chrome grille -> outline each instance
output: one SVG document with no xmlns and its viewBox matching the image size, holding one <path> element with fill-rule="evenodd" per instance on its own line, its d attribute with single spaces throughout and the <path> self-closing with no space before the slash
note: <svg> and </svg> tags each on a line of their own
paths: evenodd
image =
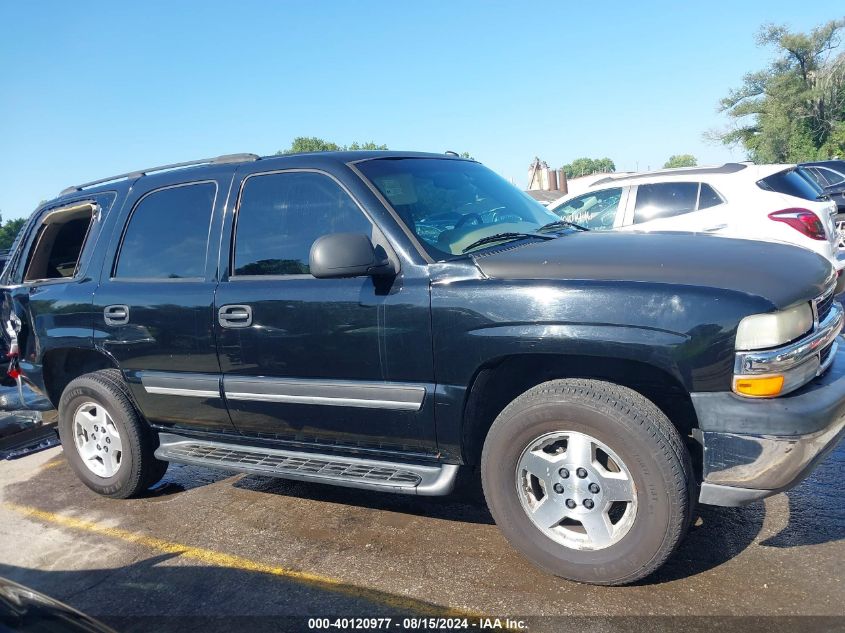
<svg viewBox="0 0 845 633">
<path fill-rule="evenodd" d="M 245 466 L 253 470 L 262 470 L 282 474 L 293 474 L 297 473 L 348 480 L 366 481 L 414 486 L 420 484 L 421 478 L 414 473 L 396 468 L 343 462 L 317 458 L 292 456 L 193 444 L 183 444 L 168 447 L 168 455 L 176 458 L 195 459 L 209 465 L 216 464 L 234 466 Z"/>
<path fill-rule="evenodd" d="M 814 301 L 816 314 L 817 314 L 817 321 L 822 322 L 829 314 L 833 304 L 834 300 L 833 287 L 829 291 Z"/>
</svg>

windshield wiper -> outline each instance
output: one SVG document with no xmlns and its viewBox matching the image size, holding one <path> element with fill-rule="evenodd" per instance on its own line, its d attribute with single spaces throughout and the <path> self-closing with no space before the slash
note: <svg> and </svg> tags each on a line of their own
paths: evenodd
<svg viewBox="0 0 845 633">
<path fill-rule="evenodd" d="M 540 232 L 557 228 L 570 227 L 583 231 L 589 231 L 590 229 L 582 225 L 574 223 L 569 221 L 563 220 L 557 220 L 546 224 L 537 229 L 539 233 Z"/>
<path fill-rule="evenodd" d="M 546 240 L 555 239 L 555 237 L 533 233 L 511 232 L 502 232 L 482 238 L 472 243 L 463 249 L 461 253 L 465 253 L 479 246 L 491 243 L 506 241 L 517 239 L 533 238 Z"/>
</svg>

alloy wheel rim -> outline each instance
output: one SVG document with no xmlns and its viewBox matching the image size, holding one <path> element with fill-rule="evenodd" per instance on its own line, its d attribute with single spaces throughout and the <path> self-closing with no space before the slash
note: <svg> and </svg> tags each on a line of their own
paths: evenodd
<svg viewBox="0 0 845 633">
<path fill-rule="evenodd" d="M 838 241 L 838 246 L 841 248 L 845 248 L 845 221 L 837 221 L 836 226 Z"/>
<path fill-rule="evenodd" d="M 119 470 L 123 462 L 122 457 L 122 443 L 120 434 L 112 417 L 103 405 L 93 402 L 86 402 L 78 407 L 73 417 L 74 440 L 76 449 L 84 465 L 94 474 L 103 478 L 113 477 Z"/>
<path fill-rule="evenodd" d="M 563 431 L 546 434 L 529 443 L 520 456 L 516 470 L 516 486 L 521 505 L 531 522 L 547 536 L 559 544 L 571 549 L 593 551 L 607 548 L 617 543 L 627 534 L 634 522 L 637 511 L 637 495 L 636 486 L 626 465 L 610 447 L 590 435 L 578 432 Z"/>
</svg>

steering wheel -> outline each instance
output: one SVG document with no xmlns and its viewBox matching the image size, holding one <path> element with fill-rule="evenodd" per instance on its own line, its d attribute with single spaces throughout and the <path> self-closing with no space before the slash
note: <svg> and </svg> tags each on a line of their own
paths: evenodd
<svg viewBox="0 0 845 633">
<path fill-rule="evenodd" d="M 612 228 L 615 220 L 615 209 L 603 209 L 594 214 L 592 220 L 598 220 L 598 225 L 603 228 Z"/>
<path fill-rule="evenodd" d="M 461 228 L 471 220 L 473 220 L 473 225 L 483 225 L 483 220 L 479 214 L 475 213 L 468 213 L 463 216 L 454 226 L 455 229 Z"/>
<path fill-rule="evenodd" d="M 514 217 L 512 216 L 520 217 L 516 214 L 510 214 L 510 217 L 507 213 L 503 214 L 498 213 L 504 210 L 506 211 L 506 207 L 503 205 L 501 206 L 495 207 L 486 211 L 485 215 L 489 214 L 492 220 L 491 223 L 499 223 L 504 220 L 501 218 Z"/>
</svg>

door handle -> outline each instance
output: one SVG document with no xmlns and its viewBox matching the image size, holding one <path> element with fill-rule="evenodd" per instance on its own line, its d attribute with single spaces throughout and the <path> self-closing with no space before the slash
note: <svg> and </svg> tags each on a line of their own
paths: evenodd
<svg viewBox="0 0 845 633">
<path fill-rule="evenodd" d="M 245 328 L 251 326 L 252 322 L 252 308 L 248 305 L 226 305 L 219 308 L 218 313 L 218 321 L 221 327 L 228 328 Z"/>
<path fill-rule="evenodd" d="M 111 305 L 104 308 L 104 320 L 107 325 L 126 325 L 129 321 L 129 307 L 126 305 Z"/>
</svg>

